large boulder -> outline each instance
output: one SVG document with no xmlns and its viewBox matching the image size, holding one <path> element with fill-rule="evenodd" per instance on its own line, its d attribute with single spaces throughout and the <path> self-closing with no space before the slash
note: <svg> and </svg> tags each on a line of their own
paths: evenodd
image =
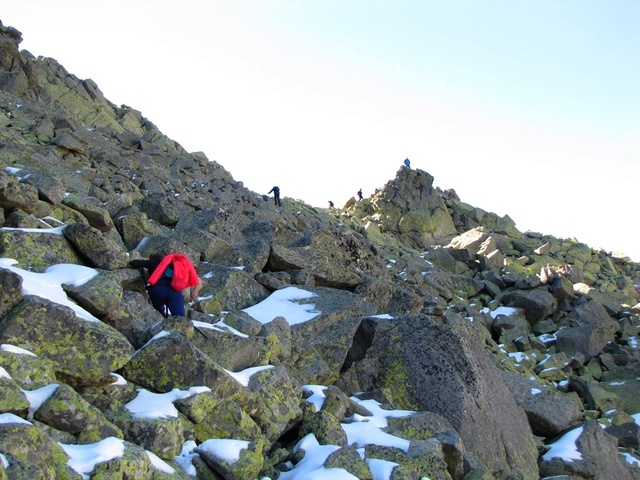
<svg viewBox="0 0 640 480">
<path fill-rule="evenodd" d="M 588 359 L 598 354 L 608 342 L 613 340 L 619 326 L 617 322 L 611 318 L 604 307 L 596 301 L 589 301 L 579 305 L 569 313 L 569 326 L 558 331 L 557 335 L 556 348 L 558 352 L 563 352 L 572 357 L 576 353 L 581 353 Z"/>
<path fill-rule="evenodd" d="M 371 200 L 375 213 L 368 217 L 378 225 L 381 232 L 391 234 L 410 247 L 420 250 L 436 245 L 446 243 L 457 234 L 456 228 L 443 198 L 433 187 L 433 177 L 423 170 L 410 170 L 402 168 L 397 172 L 395 179 L 387 183 Z"/>
<path fill-rule="evenodd" d="M 125 365 L 133 355 L 133 348 L 124 336 L 110 326 L 98 321 L 90 321 L 77 317 L 72 309 L 39 297 L 28 295 L 0 322 L 0 342 L 16 345 L 48 358 L 56 363 L 56 376 L 74 386 L 101 384 L 113 372 Z"/>
<path fill-rule="evenodd" d="M 62 431 L 75 435 L 79 444 L 94 443 L 109 437 L 124 438 L 120 429 L 107 420 L 100 410 L 92 406 L 70 387 L 64 384 L 60 384 L 49 398 L 45 400 L 35 413 L 34 418 Z"/>
<path fill-rule="evenodd" d="M 362 327 L 354 340 L 354 355 L 350 356 L 343 372 L 344 385 L 351 388 L 347 393 L 356 393 L 353 389 L 364 391 L 382 391 L 387 399 L 398 408 L 435 412 L 446 418 L 460 435 L 467 451 L 473 452 L 495 475 L 503 476 L 511 472 L 527 478 L 537 478 L 537 452 L 533 436 L 525 414 L 515 402 L 499 372 L 480 342 L 480 327 L 460 317 L 456 320 L 450 316 L 448 325 L 441 317 L 418 315 L 388 320 L 380 319 L 364 319 Z"/>
<path fill-rule="evenodd" d="M 7 345 L 3 345 L 0 351 L 0 364 L 14 381 L 18 383 L 21 388 L 27 390 L 34 390 L 56 382 L 56 378 L 55 374 L 56 366 L 53 361 L 43 356 L 36 355 L 26 350 Z"/>
<path fill-rule="evenodd" d="M 9 465 L 5 467 L 6 478 L 13 479 L 22 479 L 49 478 L 79 480 L 80 476 L 67 465 L 69 458 L 60 445 L 45 433 L 30 423 L 13 415 L 14 420 L 7 415 L 0 424 L 0 450 L 7 459 Z"/>
<path fill-rule="evenodd" d="M 6 269 L 0 268 L 0 319 L 13 308 L 13 307 L 19 303 L 22 298 L 22 277 L 16 273 Z"/>
<path fill-rule="evenodd" d="M 65 238 L 69 240 L 79 252 L 87 258 L 92 266 L 107 270 L 112 270 L 126 267 L 128 263 L 128 256 L 123 244 L 117 241 L 107 233 L 104 233 L 98 229 L 81 223 L 75 223 L 66 227 L 63 231 Z"/>
<path fill-rule="evenodd" d="M 264 442 L 252 442 L 229 439 L 211 439 L 204 442 L 194 449 L 214 471 L 218 472 L 222 478 L 229 480 L 243 480 L 257 478 L 258 474 L 262 468 L 264 461 L 263 453 L 264 447 Z M 237 457 L 232 452 L 239 447 Z"/>
<path fill-rule="evenodd" d="M 292 342 L 292 349 L 291 356 L 286 360 L 286 364 L 293 376 L 302 384 L 330 384 L 338 378 L 340 370 L 351 346 L 353 337 L 360 323 L 362 316 L 376 313 L 373 305 L 353 294 L 345 291 L 321 287 L 305 287 L 305 290 L 317 294 L 311 300 L 320 314 L 309 321 L 298 323 L 291 326 Z"/>
<path fill-rule="evenodd" d="M 555 297 L 550 293 L 546 287 L 541 287 L 527 290 L 517 290 L 506 293 L 501 297 L 501 301 L 504 305 L 513 307 L 522 308 L 528 321 L 533 325 L 538 322 L 544 319 L 556 311 L 558 303 Z"/>
<path fill-rule="evenodd" d="M 43 271 L 49 266 L 62 263 L 83 264 L 83 260 L 68 240 L 56 230 L 29 231 L 15 230 L 0 230 L 0 256 L 17 260 L 22 268 L 38 271 Z"/>
<path fill-rule="evenodd" d="M 301 386 L 289 373 L 284 366 L 276 366 L 272 368 L 263 369 L 253 374 L 249 380 L 248 387 L 260 402 L 261 407 L 254 415 L 255 420 L 268 440 L 274 442 L 295 425 L 302 417 L 302 411 L 300 405 L 302 394 Z"/>
<path fill-rule="evenodd" d="M 112 229 L 114 225 L 108 210 L 104 207 L 102 202 L 96 198 L 92 197 L 83 197 L 79 195 L 73 194 L 65 197 L 62 201 L 63 204 L 81 213 L 87 220 L 90 226 L 94 227 L 102 232 L 106 232 Z"/>
<path fill-rule="evenodd" d="M 580 423 L 582 419 L 582 406 L 579 400 L 563 394 L 549 386 L 543 385 L 534 379 L 525 377 L 517 373 L 502 371 L 502 375 L 509 389 L 513 394 L 516 401 L 525 411 L 534 434 L 542 437 L 551 438 Z"/>
<path fill-rule="evenodd" d="M 255 397 L 226 371 L 193 345 L 186 335 L 176 331 L 160 333 L 134 355 L 129 363 L 125 365 L 122 371 L 124 377 L 133 382 L 159 392 L 168 392 L 175 388 L 189 388 L 193 386 L 206 386 L 219 396 L 233 400 L 239 403 L 247 413 L 257 408 Z"/>
<path fill-rule="evenodd" d="M 177 409 L 187 417 L 194 427 L 196 439 L 200 444 L 210 438 L 230 438 L 257 441 L 264 438 L 261 429 L 249 415 L 236 403 L 219 397 L 211 392 L 204 392 L 174 402 Z"/>
<path fill-rule="evenodd" d="M 617 439 L 608 433 L 594 421 L 590 421 L 583 426 L 569 432 L 564 436 L 574 439 L 576 452 L 570 459 L 553 449 L 547 452 L 541 457 L 540 466 L 540 474 L 545 477 L 562 476 L 574 476 L 580 478 L 592 478 L 598 480 L 621 479 L 636 480 L 640 479 L 640 472 L 625 462 L 618 454 Z"/>
</svg>

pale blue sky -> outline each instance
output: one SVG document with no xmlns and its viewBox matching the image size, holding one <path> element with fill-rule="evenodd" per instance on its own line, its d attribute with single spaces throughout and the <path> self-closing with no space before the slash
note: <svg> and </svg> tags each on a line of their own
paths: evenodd
<svg viewBox="0 0 640 480">
<path fill-rule="evenodd" d="M 436 186 L 455 189 L 463 201 L 501 215 L 509 214 L 522 232 L 529 229 L 562 237 L 574 236 L 592 246 L 623 252 L 640 261 L 637 190 L 640 178 L 640 2 L 635 0 L 461 1 L 292 0 L 288 1 L 151 1 L 23 0 L 2 6 L 1 21 L 23 32 L 23 46 L 34 54 L 54 57 L 73 75 L 94 80 L 113 103 L 131 105 L 189 151 L 203 151 L 251 189 L 264 194 L 276 183 L 284 194 L 324 208 L 330 199 L 339 207 L 361 187 L 366 197 L 392 179 L 405 157 L 434 176 Z"/>
</svg>

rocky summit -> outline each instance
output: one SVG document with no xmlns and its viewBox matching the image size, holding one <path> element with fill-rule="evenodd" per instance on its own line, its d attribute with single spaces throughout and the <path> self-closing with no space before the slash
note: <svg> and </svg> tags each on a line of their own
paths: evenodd
<svg viewBox="0 0 640 480">
<path fill-rule="evenodd" d="M 517 230 L 514 220 L 465 204 L 453 190 L 441 191 L 427 172 L 403 168 L 369 198 L 349 200 L 342 208 L 322 209 L 285 196 L 278 208 L 269 197 L 251 191 L 203 153 L 189 153 L 131 106 L 111 104 L 92 80 L 80 80 L 54 60 L 19 50 L 22 33 L 0 23 L 0 310 L 0 479 L 308 479 L 302 471 L 313 445 L 332 446 L 322 465 L 338 478 L 459 480 L 546 479 L 640 479 L 640 426 L 632 415 L 640 413 L 639 287 L 640 265 L 625 257 L 594 249 L 576 240 Z M 149 303 L 140 271 L 128 267 L 129 261 L 160 251 L 180 252 L 192 260 L 203 282 L 198 311 L 189 307 L 187 317 L 162 317 Z M 294 289 L 308 296 L 299 302 L 316 312 L 311 320 L 296 322 L 284 311 L 258 321 L 249 308 Z M 400 447 L 351 438 L 377 412 L 390 412 L 382 432 L 403 442 Z M 69 265 L 92 273 L 83 280 L 64 280 L 59 294 L 44 295 L 31 284 Z M 83 470 L 72 461 L 74 448 L 106 443 L 120 450 Z M 167 400 L 172 415 L 137 415 L 133 406 L 144 395 Z M 236 459 L 215 454 L 214 441 L 244 442 Z M 554 454 L 553 445 L 570 434 L 571 455 Z M 323 402 L 311 402 L 316 387 L 321 386 Z M 376 473 L 377 461 L 389 466 L 386 476 Z"/>
</svg>

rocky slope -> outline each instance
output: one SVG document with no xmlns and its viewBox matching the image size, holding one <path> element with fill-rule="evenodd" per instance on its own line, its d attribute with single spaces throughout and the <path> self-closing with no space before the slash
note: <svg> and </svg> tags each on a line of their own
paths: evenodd
<svg viewBox="0 0 640 480">
<path fill-rule="evenodd" d="M 358 479 L 374 478 L 362 458 L 394 461 L 393 479 L 437 479 L 640 478 L 640 472 L 619 454 L 638 455 L 640 431 L 630 414 L 640 413 L 639 293 L 640 266 L 628 259 L 592 249 L 576 240 L 517 230 L 514 221 L 463 203 L 453 191 L 439 191 L 428 172 L 402 169 L 371 197 L 329 212 L 286 197 L 277 210 L 269 199 L 251 191 L 202 153 L 188 153 L 134 109 L 109 103 L 92 80 L 79 80 L 52 59 L 37 57 L 18 49 L 22 33 L 0 25 L 0 257 L 18 261 L 14 268 L 0 268 L 0 416 L 29 420 L 0 422 L 0 478 L 79 478 L 59 444 L 91 444 L 111 437 L 124 440 L 125 454 L 98 465 L 91 478 L 191 478 L 175 461 L 185 443 L 230 438 L 251 442 L 239 461 L 231 464 L 196 447 L 191 463 L 198 479 L 276 478 L 299 463 L 305 453 L 292 447 L 311 432 L 319 442 L 339 446 L 326 465 L 345 469 Z M 127 268 L 128 261 L 159 250 L 182 252 L 191 258 L 205 282 L 200 312 L 189 310 L 189 319 L 163 318 L 148 305 L 140 272 Z M 408 450 L 367 445 L 359 456 L 348 443 L 340 423 L 367 412 L 356 399 L 372 398 L 391 409 L 408 409 L 417 413 L 389 422 L 388 432 L 411 442 Z M 72 309 L 26 292 L 16 268 L 37 273 L 59 263 L 91 266 L 99 273 L 83 285 L 63 285 L 67 296 L 100 321 L 86 321 Z M 318 317 L 292 326 L 282 316 L 263 324 L 241 311 L 292 285 L 313 293 Z M 178 415 L 166 418 L 136 418 L 125 406 L 142 389 L 162 394 L 197 386 L 209 387 L 174 401 Z M 576 444 L 581 457 L 573 461 L 543 458 L 548 443 L 575 426 L 584 426 Z M 324 404 L 319 412 L 307 401 L 305 385 L 326 385 Z M 37 409 L 28 401 L 28 392 L 56 384 L 55 392 Z M 176 467 L 173 474 L 153 467 L 146 450 Z M 261 366 L 245 386 L 230 373 Z"/>
</svg>

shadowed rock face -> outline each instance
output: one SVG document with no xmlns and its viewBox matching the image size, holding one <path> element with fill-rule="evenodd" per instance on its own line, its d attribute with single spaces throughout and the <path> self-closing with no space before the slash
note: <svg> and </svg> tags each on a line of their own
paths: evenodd
<svg viewBox="0 0 640 480">
<path fill-rule="evenodd" d="M 347 201 L 343 209 L 319 209 L 285 197 L 277 211 L 269 197 L 250 191 L 202 152 L 188 153 L 135 109 L 110 103 L 92 80 L 77 79 L 54 60 L 18 51 L 21 33 L 0 23 L 0 258 L 15 259 L 17 269 L 39 273 L 62 262 L 95 268 L 99 274 L 82 286 L 62 285 L 67 295 L 100 321 L 92 322 L 77 317 L 71 309 L 29 294 L 17 274 L 0 266 L 0 342 L 30 350 L 36 355 L 0 350 L 0 397 L 0 412 L 27 418 L 30 414 L 24 391 L 57 383 L 64 385 L 36 417 L 38 423 L 2 425 L 0 450 L 9 460 L 8 479 L 28 471 L 29 478 L 74 478 L 57 443 L 90 443 L 110 436 L 124 439 L 124 456 L 96 466 L 96 473 L 155 476 L 145 448 L 171 462 L 186 440 L 196 438 L 199 444 L 218 436 L 250 441 L 239 462 L 232 465 L 201 448 L 193 461 L 198 478 L 273 478 L 302 459 L 291 447 L 306 433 L 341 444 L 324 464 L 369 479 L 370 473 L 338 425 L 356 414 L 366 417 L 370 413 L 349 395 L 375 399 L 389 408 L 413 409 L 418 414 L 389 422 L 392 433 L 411 442 L 408 451 L 368 444 L 364 457 L 398 462 L 394 475 L 404 478 L 539 478 L 539 472 L 583 478 L 606 478 L 605 472 L 616 472 L 616 478 L 639 478 L 617 456 L 616 440 L 629 444 L 630 414 L 637 413 L 634 383 L 639 376 L 640 266 L 623 257 L 595 250 L 579 242 L 516 229 L 513 220 L 463 203 L 453 191 L 440 191 L 427 171 L 402 169 L 369 199 Z M 142 273 L 127 267 L 129 260 L 167 251 L 189 256 L 202 278 L 201 311 L 189 310 L 188 317 L 162 318 L 147 301 Z M 291 285 L 312 292 L 316 319 L 290 326 L 279 311 L 265 326 L 242 310 Z M 136 396 L 138 387 L 164 393 L 201 385 L 210 389 L 176 401 L 180 416 L 153 420 L 133 418 L 125 405 Z M 590 423 L 577 444 L 584 462 L 539 461 L 534 433 L 547 443 L 567 428 L 586 423 L 585 409 L 608 429 Z M 319 413 L 302 398 L 304 384 L 327 384 L 326 399 Z M 244 386 L 228 372 L 266 366 Z M 514 313 L 488 314 L 499 306 L 512 308 Z M 115 371 L 127 381 L 113 383 Z M 166 478 L 186 478 L 180 472 Z"/>
<path fill-rule="evenodd" d="M 464 319 L 453 324 L 445 324 L 440 317 L 424 316 L 408 316 L 392 320 L 364 320 L 370 324 L 368 336 L 370 343 L 368 348 L 358 347 L 364 353 L 361 359 L 352 359 L 351 369 L 363 391 L 383 391 L 391 403 L 400 407 L 438 413 L 448 420 L 461 435 L 463 443 L 495 471 L 518 471 L 527 478 L 534 478 L 537 474 L 536 460 L 537 453 L 531 430 L 523 411 L 518 407 L 496 368 L 483 348 L 476 328 Z M 495 452 L 496 443 L 503 446 L 502 452 Z M 379 329 L 384 333 L 372 335 L 370 331 Z M 366 341 L 356 335 L 356 342 Z M 508 425 L 503 424 L 508 417 Z"/>
</svg>

